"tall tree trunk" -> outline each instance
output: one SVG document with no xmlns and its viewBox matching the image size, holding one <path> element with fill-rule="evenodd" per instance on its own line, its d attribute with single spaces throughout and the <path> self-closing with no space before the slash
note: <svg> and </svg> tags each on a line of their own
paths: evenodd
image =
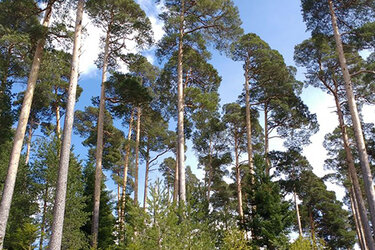
<svg viewBox="0 0 375 250">
<path fill-rule="evenodd" d="M 268 154 L 269 154 L 269 141 L 268 132 L 269 134 L 268 127 L 268 107 L 267 103 L 265 103 L 264 110 L 264 136 L 265 134 L 264 141 L 265 139 L 264 152 L 265 156 L 266 168 L 265 172 L 268 177 L 270 174 L 270 162 Z"/>
<path fill-rule="evenodd" d="M 131 114 L 129 122 L 128 137 L 128 143 L 125 148 L 124 167 L 123 179 L 122 194 L 122 203 L 121 216 L 120 221 L 121 219 L 121 224 L 124 226 L 125 205 L 126 203 L 126 190 L 127 178 L 129 162 L 130 150 L 130 144 L 129 144 L 131 139 L 133 128 L 134 117 L 135 109 L 133 109 Z"/>
<path fill-rule="evenodd" d="M 213 173 L 212 160 L 212 141 L 210 138 L 209 147 L 209 161 L 208 165 L 209 169 L 208 177 L 207 190 L 207 198 L 208 204 L 210 201 L 211 185 L 213 177 Z"/>
<path fill-rule="evenodd" d="M 238 138 L 235 138 L 235 160 L 236 178 L 237 191 L 238 205 L 238 211 L 241 223 L 243 223 L 243 209 L 242 194 L 241 179 L 239 161 L 239 151 Z"/>
<path fill-rule="evenodd" d="M 25 164 L 27 165 L 29 163 L 30 157 L 31 145 L 33 130 L 33 125 L 34 123 L 32 117 L 29 124 L 28 135 L 26 147 L 26 151 Z"/>
<path fill-rule="evenodd" d="M 109 52 L 109 48 L 111 29 L 111 25 L 109 23 L 105 41 L 104 53 L 102 74 L 101 89 L 100 101 L 99 106 L 99 112 L 97 126 L 97 136 L 96 159 L 95 184 L 94 193 L 94 202 L 92 222 L 92 236 L 91 245 L 95 250 L 97 247 L 97 242 L 99 226 L 99 216 L 100 202 L 101 186 L 102 172 L 103 142 L 104 124 L 105 102 L 105 83 L 107 79 L 107 75 Z"/>
<path fill-rule="evenodd" d="M 74 120 L 74 108 L 76 100 L 76 92 L 79 69 L 79 52 L 81 39 L 82 23 L 84 4 L 84 0 L 80 0 L 78 3 L 77 8 L 75 30 L 73 52 L 70 80 L 68 94 L 68 99 L 64 124 L 64 134 L 60 154 L 60 158 L 59 169 L 54 207 L 52 230 L 52 234 L 49 249 L 61 249 L 61 244 L 63 229 L 66 194 L 68 178 L 68 172 L 70 157 L 72 128 Z"/>
<path fill-rule="evenodd" d="M 246 122 L 247 134 L 246 132 L 247 138 L 247 143 L 248 163 L 249 169 L 251 176 L 251 182 L 253 185 L 254 181 L 254 177 L 253 160 L 252 153 L 253 155 L 252 142 L 252 135 L 251 114 L 250 96 L 249 83 L 249 78 L 248 71 L 249 59 L 247 58 L 245 65 L 245 88 L 246 108 Z"/>
<path fill-rule="evenodd" d="M 149 149 L 147 149 L 146 167 L 145 172 L 145 176 L 144 189 L 144 193 L 143 208 L 144 212 L 146 209 L 147 202 L 148 188 L 148 183 L 149 167 L 150 162 L 149 153 Z"/>
<path fill-rule="evenodd" d="M 313 243 L 313 248 L 316 249 L 316 245 L 317 245 L 316 241 L 315 232 L 315 225 L 312 213 L 310 206 L 308 210 L 309 212 L 310 228 L 311 232 L 311 236 Z"/>
<path fill-rule="evenodd" d="M 42 219 L 41 223 L 40 234 L 39 249 L 42 250 L 43 248 L 43 244 L 45 231 L 45 227 L 46 215 L 47 210 L 48 194 L 48 190 L 49 186 L 48 181 L 46 182 L 43 204 Z"/>
<path fill-rule="evenodd" d="M 359 243 L 361 249 L 368 249 L 366 245 L 365 244 L 365 239 L 363 227 L 360 217 L 358 213 L 357 201 L 355 198 L 354 189 L 352 184 L 349 189 L 349 194 L 351 206 L 352 211 L 355 224 L 356 228 L 356 231 Z"/>
<path fill-rule="evenodd" d="M 297 195 L 295 190 L 294 189 L 293 196 L 294 194 L 294 198 L 296 213 L 297 219 L 299 232 L 299 236 L 302 237 L 303 235 L 301 220 L 300 215 L 299 208 L 297 200 Z"/>
<path fill-rule="evenodd" d="M 359 155 L 363 178 L 365 186 L 365 192 L 367 197 L 371 218 L 371 222 L 374 228 L 375 226 L 375 193 L 373 185 L 373 179 L 369 164 L 362 128 L 354 95 L 352 85 L 351 78 L 346 60 L 344 53 L 342 40 L 337 23 L 337 18 L 335 14 L 333 5 L 332 0 L 328 0 L 335 40 L 336 42 L 336 48 L 339 56 L 339 60 L 343 75 L 344 79 L 347 99 L 352 121 Z"/>
<path fill-rule="evenodd" d="M 56 101 L 54 105 L 55 110 L 56 122 L 56 134 L 59 140 L 60 138 L 61 140 L 61 131 L 60 118 L 61 120 L 60 113 L 60 105 L 59 107 L 57 99 L 58 95 L 58 89 L 59 88 L 55 87 L 55 93 Z M 72 60 L 72 64 L 73 66 L 73 62 Z M 78 61 L 78 58 L 77 59 Z"/>
<path fill-rule="evenodd" d="M 174 186 L 173 201 L 177 203 L 178 199 L 179 189 L 179 176 L 178 159 L 178 153 L 177 151 L 176 154 L 176 162 L 175 171 L 174 182 Z M 177 150 L 178 152 L 178 147 L 177 146 Z"/>
<path fill-rule="evenodd" d="M 27 124 L 29 117 L 33 96 L 35 87 L 39 72 L 46 36 L 44 35 L 42 39 L 38 39 L 35 52 L 29 75 L 27 86 L 24 97 L 17 127 L 14 137 L 14 141 L 9 164 L 7 175 L 4 186 L 0 207 L 0 250 L 3 248 L 3 243 L 12 199 L 13 195 L 16 178 L 19 162 L 21 152 L 25 134 Z M 50 19 L 52 12 L 52 6 L 56 0 L 50 0 L 47 5 L 47 6 L 42 26 L 47 27 L 49 26 Z"/>
<path fill-rule="evenodd" d="M 349 176 L 348 176 L 353 186 L 354 191 L 357 202 L 359 217 L 364 230 L 366 245 L 368 245 L 371 250 L 375 248 L 370 226 L 367 214 L 365 203 L 362 196 L 362 193 L 357 174 L 351 149 L 350 148 L 349 140 L 346 127 L 344 121 L 344 116 L 342 112 L 337 92 L 339 88 L 335 80 L 335 86 L 336 92 L 333 92 L 334 97 L 338 116 L 339 124 L 341 131 L 344 148 L 345 149 L 346 161 L 348 165 L 348 170 Z"/>
<path fill-rule="evenodd" d="M 178 154 L 179 178 L 179 201 L 186 204 L 186 197 L 185 174 L 185 147 L 184 136 L 184 101 L 183 78 L 183 49 L 184 27 L 184 0 L 182 0 L 181 3 L 180 26 L 179 34 L 178 57 L 178 151 L 177 149 Z"/>
<path fill-rule="evenodd" d="M 139 152 L 140 134 L 141 116 L 141 107 L 138 107 L 137 110 L 137 122 L 136 135 L 135 154 L 135 170 L 134 195 L 134 204 L 138 204 L 138 180 L 139 162 Z"/>
</svg>

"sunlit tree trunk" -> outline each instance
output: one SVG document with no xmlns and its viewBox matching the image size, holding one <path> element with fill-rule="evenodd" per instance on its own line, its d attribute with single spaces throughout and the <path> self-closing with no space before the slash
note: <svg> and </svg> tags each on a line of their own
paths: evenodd
<svg viewBox="0 0 375 250">
<path fill-rule="evenodd" d="M 130 149 L 131 149 L 130 144 L 131 136 L 132 136 L 134 117 L 135 109 L 133 109 L 131 114 L 129 122 L 128 137 L 128 143 L 125 148 L 124 167 L 123 179 L 122 194 L 122 199 L 121 218 L 120 216 L 121 223 L 124 229 L 125 203 L 126 205 L 126 189 L 128 170 L 129 163 Z"/>
<path fill-rule="evenodd" d="M 250 95 L 249 84 L 248 67 L 249 63 L 249 59 L 247 59 L 245 65 L 245 89 L 246 109 L 246 124 L 247 132 L 246 130 L 247 139 L 247 143 L 248 163 L 249 169 L 251 176 L 251 182 L 254 183 L 254 177 L 253 160 L 252 155 L 253 151 L 252 146 L 252 133 L 251 116 Z"/>
<path fill-rule="evenodd" d="M 210 202 L 211 186 L 212 181 L 213 177 L 212 157 L 212 141 L 210 138 L 209 147 L 209 157 L 208 168 L 209 166 L 207 189 L 207 201 Z"/>
<path fill-rule="evenodd" d="M 366 149 L 365 144 L 363 133 L 359 115 L 353 92 L 351 78 L 346 60 L 344 53 L 342 40 L 337 23 L 337 18 L 334 9 L 332 0 L 328 0 L 335 40 L 336 42 L 336 48 L 339 56 L 339 60 L 342 71 L 345 84 L 346 94 L 347 98 L 355 135 L 360 161 L 365 188 L 365 192 L 367 197 L 371 218 L 372 225 L 375 225 L 375 192 L 373 186 L 373 177 L 370 169 L 368 157 Z"/>
<path fill-rule="evenodd" d="M 134 203 L 137 204 L 138 202 L 138 181 L 139 163 L 139 148 L 140 138 L 140 134 L 141 128 L 140 130 L 141 120 L 141 109 L 139 106 L 137 109 L 137 122 L 136 135 L 135 154 L 135 173 L 134 192 Z"/>
<path fill-rule="evenodd" d="M 34 125 L 33 119 L 31 119 L 29 125 L 27 141 L 26 146 L 26 151 L 25 164 L 27 165 L 29 163 L 30 157 L 31 145 L 33 130 L 33 123 Z"/>
<path fill-rule="evenodd" d="M 269 134 L 268 127 L 268 107 L 266 102 L 264 105 L 264 142 L 265 142 L 264 146 L 264 150 L 266 166 L 265 172 L 268 177 L 270 173 L 270 162 L 268 154 L 269 154 L 269 141 L 268 132 Z"/>
<path fill-rule="evenodd" d="M 78 3 L 77 8 L 75 30 L 72 63 L 71 70 L 71 74 L 68 93 L 68 99 L 64 124 L 64 136 L 60 153 L 60 160 L 54 207 L 52 230 L 52 234 L 49 249 L 61 249 L 61 245 L 63 229 L 65 208 L 66 195 L 68 178 L 68 173 L 71 145 L 71 137 L 74 118 L 74 108 L 76 100 L 76 92 L 79 68 L 79 52 L 81 37 L 84 0 L 80 0 Z M 58 109 L 56 114 L 60 114 Z M 60 132 L 58 131 L 58 136 Z"/>
<path fill-rule="evenodd" d="M 353 187 L 352 185 L 349 189 L 349 194 L 351 206 L 352 211 L 355 224 L 356 228 L 356 231 L 360 247 L 362 248 L 360 249 L 366 249 L 364 234 L 363 230 L 363 226 L 361 222 L 361 218 L 359 216 L 358 212 L 357 201 L 354 196 L 355 196 Z"/>
<path fill-rule="evenodd" d="M 8 170 L 4 185 L 2 197 L 0 205 L 0 249 L 3 249 L 3 243 L 12 199 L 13 195 L 16 178 L 19 162 L 21 152 L 31 107 L 34 91 L 39 72 L 40 65 L 42 57 L 46 36 L 38 40 L 37 43 L 34 56 L 29 75 L 26 89 L 19 117 L 17 128 L 14 136 L 14 140 L 10 158 Z M 47 5 L 44 18 L 42 25 L 47 28 L 50 22 L 50 18 L 52 13 L 52 7 L 56 0 L 50 0 Z"/>
<path fill-rule="evenodd" d="M 245 222 L 243 220 L 243 208 L 242 195 L 241 178 L 239 160 L 239 150 L 238 139 L 236 136 L 235 141 L 235 161 L 236 179 L 237 191 L 238 207 L 238 211 L 241 222 L 241 223 Z"/>
<path fill-rule="evenodd" d="M 183 73 L 183 49 L 184 27 L 184 0 L 182 0 L 181 3 L 180 26 L 179 40 L 178 51 L 178 70 L 177 68 L 178 74 L 178 151 L 177 149 L 178 154 L 179 178 L 179 201 L 185 204 L 186 200 L 186 196 L 185 175 L 185 157 L 184 155 L 185 151 L 184 144 L 185 146 L 184 137 L 184 106 Z"/>
<path fill-rule="evenodd" d="M 55 87 L 55 93 L 56 101 L 54 105 L 55 110 L 53 111 L 55 111 L 56 121 L 56 134 L 59 140 L 60 138 L 61 140 L 61 129 L 60 118 L 61 120 L 60 113 L 60 105 L 59 107 L 57 99 L 58 97 L 58 89 L 59 88 Z M 78 61 L 78 58 L 77 59 Z"/>
<path fill-rule="evenodd" d="M 178 153 L 177 151 L 176 154 L 176 162 L 175 171 L 174 182 L 174 186 L 173 201 L 176 202 L 178 201 L 179 185 L 179 175 L 178 158 Z M 177 150 L 178 152 L 178 147 L 177 146 Z"/>
<path fill-rule="evenodd" d="M 371 250 L 375 248 L 370 226 L 369 227 L 369 222 L 366 209 L 365 203 L 362 196 L 362 193 L 358 178 L 356 169 L 354 163 L 354 159 L 350 148 L 349 139 L 347 131 L 344 120 L 344 116 L 342 111 L 337 92 L 338 90 L 338 83 L 334 80 L 335 87 L 335 91 L 332 91 L 335 101 L 339 123 L 341 131 L 343 143 L 345 151 L 346 159 L 348 166 L 349 179 L 353 185 L 354 192 L 357 202 L 359 217 L 364 230 L 366 245 L 368 245 Z"/>
<path fill-rule="evenodd" d="M 144 193 L 143 208 L 144 212 L 146 209 L 147 202 L 148 188 L 148 183 L 149 167 L 150 160 L 149 155 L 149 150 L 147 147 L 147 151 L 146 155 L 147 153 L 146 164 L 145 174 L 144 189 Z"/>
<path fill-rule="evenodd" d="M 296 191 L 295 190 L 293 191 L 295 206 L 297 219 L 299 232 L 299 236 L 302 237 L 303 234 L 301 220 L 300 215 L 299 208 L 298 204 Z"/>
</svg>

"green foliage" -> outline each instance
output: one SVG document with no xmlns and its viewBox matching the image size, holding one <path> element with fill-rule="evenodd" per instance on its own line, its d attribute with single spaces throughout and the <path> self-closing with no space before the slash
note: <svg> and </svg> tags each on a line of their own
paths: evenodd
<svg viewBox="0 0 375 250">
<path fill-rule="evenodd" d="M 332 191 L 328 191 L 326 186 L 322 180 L 310 171 L 306 171 L 302 176 L 301 181 L 304 184 L 301 189 L 299 196 L 302 201 L 301 208 L 302 222 L 305 228 L 308 227 L 315 232 L 318 237 L 324 240 L 329 247 L 333 249 L 344 248 L 352 248 L 355 241 L 355 231 L 351 228 L 348 217 L 348 212 L 342 208 L 342 203 L 336 199 L 336 194 Z"/>
<path fill-rule="evenodd" d="M 284 201 L 281 193 L 279 183 L 271 181 L 271 177 L 266 175 L 264 171 L 265 167 L 265 161 L 258 155 L 254 156 L 255 174 L 255 179 L 254 186 L 252 186 L 250 180 L 246 180 L 249 184 L 247 188 L 244 189 L 248 196 L 248 207 L 256 207 L 255 211 L 245 211 L 249 217 L 246 217 L 245 228 L 253 233 L 253 237 L 252 246 L 266 246 L 271 249 L 285 249 L 288 244 L 288 236 L 293 219 L 293 214 L 290 209 L 291 205 L 288 201 Z"/>
<path fill-rule="evenodd" d="M 137 2 L 133 0 L 89 0 L 86 4 L 86 8 L 94 23 L 105 32 L 109 39 L 109 66 L 114 69 L 118 66 L 118 59 L 124 56 L 124 50 L 127 48 L 126 41 L 132 39 L 140 49 L 152 44 L 152 37 L 153 35 L 150 21 Z M 99 57 L 97 66 L 102 67 L 103 61 L 103 52 Z M 101 40 L 104 42 L 105 38 Z"/>
<path fill-rule="evenodd" d="M 223 244 L 221 249 L 226 250 L 237 250 L 235 249 L 242 250 L 250 250 L 252 249 L 248 244 L 247 240 L 245 238 L 245 232 L 235 228 L 233 228 L 227 230 L 224 235 Z"/>
<path fill-rule="evenodd" d="M 184 215 L 184 219 L 181 220 L 178 214 L 179 213 L 174 204 L 169 203 L 166 191 L 161 184 L 159 180 L 155 184 L 150 187 L 150 199 L 148 199 L 147 215 L 140 217 L 140 215 L 132 216 L 134 218 L 143 218 L 146 227 L 137 227 L 137 233 L 133 234 L 131 232 L 132 241 L 127 245 L 127 249 L 210 249 L 214 249 L 213 240 L 206 223 L 199 216 L 199 209 L 196 207 L 189 207 L 189 205 L 181 211 Z M 201 221 L 196 221 L 199 217 Z"/>
<path fill-rule="evenodd" d="M 86 236 L 80 229 L 88 220 L 88 214 L 84 211 L 86 198 L 84 195 L 84 191 L 82 171 L 82 166 L 80 161 L 72 154 L 70 158 L 66 199 L 66 208 L 64 218 L 64 232 L 62 240 L 62 249 L 85 248 L 88 243 Z M 38 141 L 38 145 L 37 149 L 36 158 L 32 165 L 36 174 L 39 196 L 41 197 L 43 205 L 40 214 L 40 226 L 44 228 L 44 231 L 48 239 L 50 237 L 52 222 L 53 208 L 58 169 L 60 144 L 57 138 L 48 139 L 45 138 Z"/>
<path fill-rule="evenodd" d="M 292 250 L 318 250 L 329 249 L 329 247 L 327 247 L 323 239 L 318 239 L 318 242 L 314 242 L 311 238 L 307 238 L 299 237 L 290 245 L 289 249 Z"/>
<path fill-rule="evenodd" d="M 115 218 L 113 214 L 114 205 L 112 200 L 111 191 L 106 190 L 105 181 L 103 177 L 100 199 L 99 221 L 98 242 L 98 249 L 108 249 L 109 247 L 114 245 L 115 236 L 113 232 L 115 231 Z M 83 175 L 84 190 L 84 194 L 87 198 L 84 209 L 87 214 L 92 214 L 94 193 L 95 168 L 90 164 L 85 167 Z M 81 229 L 86 235 L 88 238 L 91 234 L 91 227 L 92 221 L 90 216 L 85 225 Z"/>
</svg>

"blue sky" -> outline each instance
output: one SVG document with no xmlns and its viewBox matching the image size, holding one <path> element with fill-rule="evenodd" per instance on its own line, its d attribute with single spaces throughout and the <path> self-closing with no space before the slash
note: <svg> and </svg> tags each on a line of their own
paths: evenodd
<svg viewBox="0 0 375 250">
<path fill-rule="evenodd" d="M 278 50 L 284 57 L 287 65 L 294 65 L 293 57 L 294 46 L 301 42 L 309 37 L 302 19 L 299 0 L 234 0 L 235 4 L 238 6 L 243 23 L 242 27 L 246 33 L 256 33 L 274 49 Z M 308 88 L 303 91 L 302 98 L 313 113 L 317 113 L 321 131 L 312 137 L 312 144 L 303 151 L 313 166 L 315 171 L 319 176 L 323 176 L 323 163 L 326 156 L 322 143 L 325 134 L 332 131 L 337 124 L 337 119 L 332 108 L 334 104 L 331 98 L 317 89 Z M 101 72 L 94 66 L 93 61 L 100 50 L 98 40 L 100 36 L 100 31 L 89 23 L 85 15 L 86 20 L 87 36 L 84 42 L 83 53 L 81 59 L 81 75 L 79 83 L 84 90 L 79 101 L 76 106 L 76 110 L 82 110 L 86 106 L 91 105 L 91 97 L 100 95 L 100 88 Z M 212 57 L 211 62 L 222 77 L 222 82 L 219 91 L 222 104 L 235 101 L 242 90 L 244 82 L 242 64 L 235 62 L 216 51 L 212 51 Z M 137 0 L 149 16 L 152 22 L 156 40 L 163 36 L 162 23 L 157 18 L 157 14 L 160 9 L 154 4 L 154 0 Z M 86 159 L 87 149 L 81 145 L 82 138 L 74 134 L 73 141 L 76 153 L 80 154 L 80 159 Z M 197 162 L 194 153 L 191 149 L 191 144 L 188 141 L 187 164 L 196 169 Z M 142 200 L 143 192 L 144 163 L 140 167 L 140 200 Z M 270 149 L 282 149 L 282 141 L 273 139 L 270 143 Z M 304 80 L 303 69 L 298 68 L 297 80 Z M 151 51 L 143 53 L 152 61 L 156 61 Z M 198 176 L 203 176 L 200 170 L 194 170 Z M 113 185 L 108 181 L 108 186 L 112 189 Z M 331 190 L 337 188 L 330 185 Z M 126 71 L 126 66 L 121 69 Z M 151 175 L 155 177 L 155 172 Z"/>
</svg>

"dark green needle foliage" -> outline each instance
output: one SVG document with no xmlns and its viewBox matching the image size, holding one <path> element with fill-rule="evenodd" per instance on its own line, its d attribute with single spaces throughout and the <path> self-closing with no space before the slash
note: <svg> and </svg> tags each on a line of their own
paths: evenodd
<svg viewBox="0 0 375 250">
<path fill-rule="evenodd" d="M 289 239 L 288 237 L 293 221 L 293 213 L 291 209 L 291 205 L 289 201 L 285 201 L 280 187 L 279 183 L 271 180 L 272 176 L 266 175 L 265 170 L 266 165 L 264 160 L 261 156 L 257 155 L 254 157 L 255 175 L 255 180 L 253 188 L 250 179 L 251 178 L 246 179 L 246 184 L 244 190 L 246 192 L 248 199 L 247 203 L 249 207 L 256 206 L 256 211 L 245 211 L 245 218 L 249 218 L 245 223 L 244 227 L 249 231 L 253 232 L 253 239 L 251 243 L 254 247 L 259 246 L 267 246 L 268 249 L 287 249 Z"/>
</svg>

